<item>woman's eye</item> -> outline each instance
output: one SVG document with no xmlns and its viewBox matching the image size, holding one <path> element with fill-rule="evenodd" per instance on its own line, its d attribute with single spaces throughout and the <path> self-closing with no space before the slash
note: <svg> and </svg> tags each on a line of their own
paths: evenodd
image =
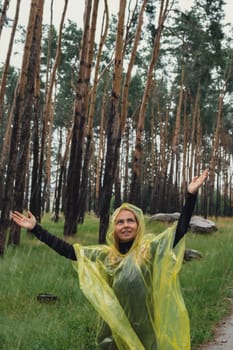
<svg viewBox="0 0 233 350">
<path fill-rule="evenodd" d="M 119 225 L 123 223 L 123 222 L 124 221 L 120 220 L 115 223 L 118 225 Z"/>
</svg>

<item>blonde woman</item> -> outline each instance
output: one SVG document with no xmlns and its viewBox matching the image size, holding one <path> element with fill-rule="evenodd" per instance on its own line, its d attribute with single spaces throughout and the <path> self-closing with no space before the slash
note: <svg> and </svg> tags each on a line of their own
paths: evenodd
<svg viewBox="0 0 233 350">
<path fill-rule="evenodd" d="M 76 244 L 72 245 L 46 231 L 37 222 L 34 215 L 29 211 L 27 217 L 16 211 L 12 213 L 12 218 L 18 225 L 31 231 L 35 236 L 61 255 L 73 260 L 73 264 L 78 273 L 80 286 L 84 294 L 100 315 L 97 332 L 97 349 L 142 350 L 190 350 L 189 320 L 179 285 L 178 274 L 182 265 L 184 250 L 184 236 L 188 229 L 189 223 L 195 204 L 198 190 L 203 184 L 208 176 L 208 170 L 205 170 L 201 175 L 194 178 L 189 185 L 186 200 L 178 222 L 159 235 L 145 234 L 144 217 L 140 208 L 128 203 L 124 203 L 114 212 L 109 230 L 107 234 L 107 245 L 83 246 Z"/>
</svg>

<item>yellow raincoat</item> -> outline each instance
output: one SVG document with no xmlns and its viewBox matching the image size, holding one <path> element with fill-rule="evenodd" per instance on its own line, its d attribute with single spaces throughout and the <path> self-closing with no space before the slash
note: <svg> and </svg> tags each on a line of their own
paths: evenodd
<svg viewBox="0 0 233 350">
<path fill-rule="evenodd" d="M 114 212 L 110 229 L 107 235 L 107 245 L 90 246 L 84 247 L 78 244 L 74 244 L 77 260 L 73 263 L 78 273 L 81 288 L 85 296 L 97 311 L 100 317 L 97 333 L 97 343 L 99 349 L 140 350 L 190 350 L 189 319 L 180 290 L 178 275 L 183 261 L 184 245 L 184 237 L 178 244 L 175 249 L 172 249 L 176 224 L 159 235 L 145 234 L 143 211 L 129 203 L 125 203 Z M 135 214 L 139 224 L 136 238 L 128 253 L 122 254 L 117 250 L 114 235 L 114 221 L 119 212 L 123 208 L 131 211 Z"/>
</svg>

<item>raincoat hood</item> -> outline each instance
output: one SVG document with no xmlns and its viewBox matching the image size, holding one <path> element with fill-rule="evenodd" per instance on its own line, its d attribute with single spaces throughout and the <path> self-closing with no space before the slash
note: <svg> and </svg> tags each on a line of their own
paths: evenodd
<svg viewBox="0 0 233 350">
<path fill-rule="evenodd" d="M 131 249 L 134 249 L 139 246 L 142 240 L 145 233 L 145 225 L 144 216 L 142 210 L 134 205 L 129 203 L 123 203 L 120 207 L 116 209 L 112 215 L 110 226 L 106 236 L 106 240 L 108 244 L 113 250 L 117 249 L 118 245 L 114 232 L 115 232 L 115 225 L 116 219 L 121 210 L 128 210 L 134 214 L 136 218 L 138 225 L 137 234 Z"/>
</svg>

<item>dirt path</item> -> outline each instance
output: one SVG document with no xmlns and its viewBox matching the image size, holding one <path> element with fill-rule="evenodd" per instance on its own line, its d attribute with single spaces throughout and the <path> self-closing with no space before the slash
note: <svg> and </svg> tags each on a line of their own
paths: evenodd
<svg viewBox="0 0 233 350">
<path fill-rule="evenodd" d="M 214 340 L 203 346 L 202 346 L 196 350 L 233 350 L 233 313 L 220 322 L 219 326 L 216 327 L 216 331 L 215 335 Z"/>
</svg>

